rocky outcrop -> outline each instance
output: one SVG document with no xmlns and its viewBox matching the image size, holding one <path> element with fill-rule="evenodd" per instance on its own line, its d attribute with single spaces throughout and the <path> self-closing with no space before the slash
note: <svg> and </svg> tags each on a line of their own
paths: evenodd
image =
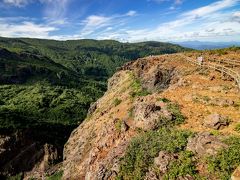
<svg viewBox="0 0 240 180">
<path fill-rule="evenodd" d="M 163 120 L 170 121 L 171 121 L 173 117 L 172 116 L 170 112 L 167 109 L 164 103 L 160 102 L 156 103 L 149 103 L 144 97 L 137 100 L 136 100 L 133 111 L 134 117 L 134 125 L 136 128 L 140 128 L 146 130 L 153 130 L 158 128 L 161 124 Z"/>
<path fill-rule="evenodd" d="M 121 68 L 121 70 L 131 70 L 137 78 L 141 80 L 142 87 L 150 92 L 154 92 L 159 91 L 166 89 L 171 85 L 177 83 L 180 78 L 178 72 L 174 69 L 176 68 L 172 67 L 167 68 L 163 66 L 159 65 L 155 65 L 151 63 L 151 60 L 149 63 L 149 59 L 145 58 L 141 58 L 143 59 L 138 59 L 137 61 L 128 63 Z M 161 61 L 164 62 L 164 60 Z"/>
<path fill-rule="evenodd" d="M 132 139 L 140 133 L 144 133 L 150 131 L 161 131 L 160 127 L 173 128 L 180 120 L 182 124 L 176 128 L 191 130 L 192 127 L 195 132 L 203 130 L 202 123 L 199 119 L 203 117 L 206 113 L 204 110 L 206 103 L 202 103 L 200 107 L 193 99 L 198 97 L 198 91 L 210 91 L 207 82 L 210 79 L 199 75 L 194 67 L 186 67 L 177 61 L 167 64 L 164 57 L 158 58 L 146 58 L 140 59 L 135 62 L 128 63 L 119 69 L 108 82 L 108 89 L 104 96 L 97 101 L 97 104 L 93 104 L 89 111 L 90 116 L 76 129 L 72 133 L 64 149 L 63 176 L 63 180 L 69 179 L 73 180 L 84 179 L 88 180 L 103 179 L 103 180 L 114 179 L 122 173 L 122 159 Z M 199 159 L 209 155 L 215 155 L 219 149 L 229 147 L 222 142 L 220 138 L 207 132 L 199 132 L 189 138 L 186 146 L 182 147 L 181 151 L 189 150 L 193 152 L 192 157 L 194 165 L 198 166 Z M 145 180 L 154 180 L 161 179 L 169 170 L 170 165 L 172 161 L 179 161 L 179 153 L 170 153 L 166 151 L 161 151 L 158 156 L 154 158 L 153 165 L 151 160 L 151 166 L 144 170 L 146 173 Z M 205 125 L 214 129 L 220 129 L 227 124 L 220 115 L 217 121 L 213 115 L 209 124 L 206 120 Z M 185 174 L 181 176 L 180 175 L 175 179 L 184 180 L 194 180 L 194 175 Z M 205 175 L 205 167 L 196 167 L 196 171 Z M 122 102 L 115 107 L 113 103 L 115 99 L 120 99 Z M 177 107 L 169 105 L 174 105 L 175 101 L 181 106 L 181 113 Z M 134 91 L 140 92 L 133 96 Z M 183 124 L 181 119 L 186 119 Z M 206 101 L 211 99 L 205 97 Z M 144 93 L 147 88 L 148 93 Z M 134 161 L 133 158 L 128 161 Z M 185 72 L 181 71 L 185 68 Z"/>
<path fill-rule="evenodd" d="M 80 126 L 80 128 L 76 129 L 72 134 L 68 142 L 65 146 L 64 153 L 64 158 L 65 160 L 63 164 L 64 170 L 64 174 L 63 179 L 85 179 L 89 180 L 94 179 L 109 179 L 113 178 L 117 175 L 119 158 L 123 155 L 129 142 L 128 133 L 123 133 L 119 134 L 115 127 L 114 122 L 107 124 L 101 130 L 93 126 L 90 126 L 85 123 Z"/>
<path fill-rule="evenodd" d="M 208 132 L 202 132 L 197 134 L 193 137 L 189 138 L 187 145 L 187 150 L 191 151 L 195 153 L 200 157 L 208 155 L 212 155 L 216 154 L 219 149 L 227 147 L 227 145 L 223 143 L 216 137 L 212 135 Z"/>
<path fill-rule="evenodd" d="M 206 127 L 217 130 L 222 129 L 227 126 L 229 125 L 229 121 L 228 118 L 224 117 L 219 114 L 212 114 L 208 116 L 204 119 L 204 124 L 202 124 Z"/>
<path fill-rule="evenodd" d="M 153 71 L 149 73 L 149 76 L 145 76 L 145 78 L 143 78 L 142 83 L 143 88 L 147 89 L 150 92 L 158 91 L 160 90 L 167 89 L 170 85 L 171 84 L 176 83 L 171 81 L 178 81 L 174 78 L 176 78 L 176 71 L 175 73 L 174 69 L 169 69 L 158 67 L 157 68 L 153 70 Z"/>
<path fill-rule="evenodd" d="M 63 179 L 85 179 L 89 180 L 94 179 L 113 179 L 118 174 L 119 168 L 119 163 L 120 159 L 124 154 L 131 140 L 135 135 L 138 129 L 151 130 L 158 128 L 161 123 L 173 120 L 172 115 L 167 109 L 166 105 L 164 102 L 153 100 L 150 96 L 146 97 L 139 97 L 134 99 L 134 102 L 128 102 L 130 98 L 130 92 L 131 84 L 133 80 L 131 75 L 128 70 L 117 72 L 108 82 L 108 90 L 102 98 L 98 100 L 97 107 L 97 111 L 95 104 L 90 117 L 85 121 L 76 129 L 72 133 L 68 141 L 65 145 L 64 152 L 64 160 L 63 164 L 64 172 Z M 118 106 L 113 106 L 112 103 L 114 99 L 119 95 L 123 97 L 120 99 L 126 99 Z M 130 108 L 134 117 L 128 116 Z M 120 107 L 126 110 L 124 111 L 119 111 Z M 127 105 L 129 108 L 125 109 Z"/>
</svg>

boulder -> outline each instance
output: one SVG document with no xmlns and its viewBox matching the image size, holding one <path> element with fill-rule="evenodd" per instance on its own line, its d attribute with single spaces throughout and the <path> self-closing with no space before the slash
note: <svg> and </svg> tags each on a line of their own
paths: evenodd
<svg viewBox="0 0 240 180">
<path fill-rule="evenodd" d="M 164 151 L 160 151 L 158 157 L 154 158 L 154 162 L 153 167 L 150 167 L 144 179 L 145 180 L 157 180 L 162 179 L 162 175 L 163 175 L 168 171 L 168 167 L 171 161 L 178 158 L 178 156 L 179 155 L 175 154 L 168 153 Z M 157 170 L 158 173 L 156 173 L 156 168 Z M 160 171 L 160 175 L 159 173 Z"/>
<path fill-rule="evenodd" d="M 146 174 L 144 180 L 159 180 L 158 176 L 157 175 L 153 169 L 150 169 Z"/>
<path fill-rule="evenodd" d="M 97 101 L 93 103 L 92 102 L 89 109 L 88 110 L 88 116 L 92 115 L 94 113 L 98 106 L 98 101 Z"/>
<path fill-rule="evenodd" d="M 158 124 L 159 118 L 161 114 L 161 108 L 160 106 L 156 106 L 154 103 L 150 104 L 146 103 L 141 103 L 135 105 L 133 113 L 134 113 L 135 126 L 139 128 L 141 128 L 145 130 L 153 130 L 157 128 L 158 128 Z"/>
<path fill-rule="evenodd" d="M 168 166 L 171 161 L 175 159 L 177 159 L 177 155 L 172 154 L 162 151 L 160 151 L 158 157 L 157 156 L 154 160 L 154 164 L 162 173 L 166 173 L 168 169 Z"/>
<path fill-rule="evenodd" d="M 152 92 L 165 89 L 169 87 L 174 76 L 176 78 L 174 69 L 162 69 L 158 67 L 159 68 L 157 68 L 142 80 L 142 87 L 146 89 L 150 92 Z"/>
<path fill-rule="evenodd" d="M 135 101 L 133 109 L 134 120 L 134 124 L 133 124 L 136 128 L 140 128 L 144 130 L 155 130 L 161 126 L 167 125 L 169 122 L 173 120 L 173 116 L 172 114 L 167 108 L 166 104 L 162 102 L 149 102 L 149 100 L 148 99 L 144 97 L 140 97 Z"/>
<path fill-rule="evenodd" d="M 128 124 L 124 121 L 122 121 L 121 126 L 121 131 L 122 133 L 126 132 L 129 128 Z"/>
<path fill-rule="evenodd" d="M 219 114 L 212 114 L 208 116 L 204 119 L 204 121 L 203 125 L 206 127 L 217 130 L 224 128 L 224 127 L 229 125 L 229 121 L 228 118 L 225 117 Z"/>
<path fill-rule="evenodd" d="M 201 132 L 197 134 L 193 137 L 190 137 L 188 140 L 187 147 L 186 149 L 193 152 L 194 154 L 195 152 L 198 156 L 215 155 L 219 149 L 226 147 L 227 147 L 227 145 L 221 142 L 217 137 L 212 135 L 208 132 Z"/>
<path fill-rule="evenodd" d="M 222 106 L 222 107 L 226 106 L 230 106 L 234 105 L 234 101 L 229 99 L 217 98 L 216 99 L 212 99 L 209 103 L 210 104 L 218 106 Z"/>
</svg>

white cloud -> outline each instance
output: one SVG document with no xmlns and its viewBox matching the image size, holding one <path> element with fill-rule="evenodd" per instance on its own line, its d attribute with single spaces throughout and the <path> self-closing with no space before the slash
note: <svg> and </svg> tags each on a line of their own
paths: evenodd
<svg viewBox="0 0 240 180">
<path fill-rule="evenodd" d="M 50 26 L 41 24 L 36 24 L 32 22 L 25 21 L 21 23 L 10 23 L 5 20 L 7 19 L 0 19 L 0 36 L 9 37 L 23 37 L 42 38 L 48 38 L 50 32 L 55 31 L 58 29 L 55 27 Z"/>
<path fill-rule="evenodd" d="M 223 0 L 210 4 L 207 6 L 202 7 L 180 14 L 176 20 L 161 24 L 154 29 L 131 29 L 127 31 L 126 30 L 127 34 L 122 34 L 119 32 L 121 39 L 125 39 L 129 41 L 141 41 L 152 40 L 165 41 L 188 40 L 210 40 L 215 41 L 219 39 L 231 40 L 237 37 L 238 40 L 240 40 L 240 20 L 238 19 L 239 15 L 239 11 L 234 13 L 234 15 L 232 11 L 224 11 L 227 9 L 236 5 L 240 0 Z M 115 37 L 117 37 L 118 31 L 115 31 Z"/>
<path fill-rule="evenodd" d="M 127 11 L 126 16 L 134 16 L 138 13 L 137 12 L 132 10 L 128 12 Z"/>
<path fill-rule="evenodd" d="M 233 15 L 233 17 L 240 17 L 240 10 L 239 12 L 235 12 Z"/>
<path fill-rule="evenodd" d="M 100 26 L 104 26 L 112 19 L 109 17 L 100 16 L 94 15 L 90 15 L 92 16 L 86 17 L 88 18 L 84 20 L 83 23 L 83 25 L 84 23 L 86 27 L 93 27 Z"/>
<path fill-rule="evenodd" d="M 45 4 L 45 6 L 44 13 L 46 17 L 53 19 L 60 19 L 64 18 L 65 14 L 66 15 L 69 5 L 71 2 L 71 0 L 39 0 L 40 2 Z"/>
<path fill-rule="evenodd" d="M 199 8 L 185 13 L 183 14 L 183 18 L 184 16 L 187 17 L 199 17 L 210 14 L 211 13 L 213 13 L 223 9 L 231 7 L 235 5 L 240 1 L 238 0 L 222 0 L 211 4 L 210 5 Z"/>
<path fill-rule="evenodd" d="M 114 33 L 111 31 L 115 31 L 125 24 L 128 19 L 138 14 L 136 13 L 138 12 L 131 10 L 124 14 L 117 14 L 110 16 L 105 16 L 93 15 L 89 16 L 84 20 L 80 23 L 83 27 L 80 33 L 82 38 L 88 38 L 89 35 L 93 35 L 95 38 L 97 34 L 101 37 L 104 38 L 106 35 L 106 31 L 107 31 L 112 34 Z M 107 36 L 111 37 L 108 35 L 107 35 Z M 100 30 L 101 28 L 101 32 Z"/>
<path fill-rule="evenodd" d="M 174 4 L 175 3 L 177 5 L 179 5 L 183 3 L 183 0 L 175 0 Z"/>
<path fill-rule="evenodd" d="M 63 19 L 67 12 L 69 5 L 70 4 L 72 0 L 3 0 L 3 2 L 2 3 L 8 6 L 14 6 L 20 8 L 24 7 L 31 3 L 38 2 L 39 2 L 45 5 L 44 10 L 43 8 L 43 13 L 44 13 L 46 17 L 53 19 Z"/>
<path fill-rule="evenodd" d="M 19 7 L 22 7 L 28 4 L 29 2 L 30 4 L 30 0 L 3 0 L 3 4 L 4 3 L 8 5 Z"/>
<path fill-rule="evenodd" d="M 228 9 L 238 4 L 239 0 L 221 0 L 202 7 L 185 12 L 177 16 L 176 20 L 170 21 L 166 23 L 162 23 L 155 27 L 148 28 L 144 27 L 144 22 L 142 28 L 138 29 L 131 28 L 130 22 L 136 18 L 132 17 L 137 15 L 137 12 L 133 10 L 122 14 L 115 14 L 111 16 L 97 15 L 92 15 L 81 21 L 80 25 L 76 23 L 75 24 L 79 30 L 71 35 L 51 35 L 62 25 L 68 22 L 67 21 L 63 14 L 67 11 L 65 10 L 61 10 L 62 5 L 59 5 L 54 13 L 45 19 L 45 25 L 34 23 L 34 20 L 27 19 L 23 19 L 19 22 L 4 20 L 0 18 L 0 36 L 21 37 L 21 36 L 34 37 L 58 39 L 64 40 L 69 39 L 89 38 L 104 39 L 113 39 L 132 42 L 139 41 L 155 40 L 162 41 L 203 40 L 212 40 L 212 41 L 221 39 L 230 40 L 240 40 L 240 11 L 236 11 Z M 51 4 L 55 0 L 41 0 L 42 2 Z M 63 0 L 62 3 L 68 5 L 71 0 Z M 182 1 L 177 0 L 172 2 L 178 4 L 182 3 Z M 49 10 L 51 9 L 49 5 Z"/>
<path fill-rule="evenodd" d="M 91 34 L 97 30 L 99 29 L 107 26 L 110 25 L 110 22 L 112 18 L 111 17 L 99 16 L 96 15 L 92 15 L 88 17 L 84 20 L 83 20 L 81 24 L 83 25 L 83 29 L 81 31 L 81 35 L 82 37 L 86 37 L 86 36 Z"/>
</svg>

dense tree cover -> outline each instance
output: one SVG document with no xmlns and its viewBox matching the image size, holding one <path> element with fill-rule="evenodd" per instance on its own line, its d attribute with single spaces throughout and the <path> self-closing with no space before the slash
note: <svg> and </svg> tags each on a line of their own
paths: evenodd
<svg viewBox="0 0 240 180">
<path fill-rule="evenodd" d="M 40 123 L 51 123 L 64 124 L 68 125 L 73 123 L 77 123 L 85 117 L 88 108 L 90 103 L 95 100 L 95 98 L 99 96 L 98 92 L 96 90 L 96 94 L 87 93 L 86 94 L 87 90 L 82 89 L 82 91 L 77 90 L 58 86 L 51 86 L 43 84 L 37 84 L 33 85 L 4 85 L 0 86 L 0 127 L 5 128 L 22 128 L 30 126 L 36 126 Z"/>
<path fill-rule="evenodd" d="M 0 128 L 5 129 L 34 127 L 45 123 L 69 125 L 76 125 L 85 118 L 89 104 L 101 96 L 106 89 L 106 80 L 115 72 L 116 68 L 131 60 L 144 56 L 167 53 L 173 53 L 188 50 L 177 45 L 173 45 L 168 43 L 153 42 L 135 43 L 121 43 L 116 41 L 108 40 L 99 41 L 93 40 L 80 40 L 62 41 L 20 38 L 0 38 Z"/>
<path fill-rule="evenodd" d="M 167 53 L 173 53 L 181 51 L 189 50 L 180 46 L 168 43 L 154 42 L 132 43 L 121 43 L 116 41 L 110 40 L 104 40 L 100 41 L 94 40 L 78 40 L 60 41 L 50 40 L 32 39 L 22 38 L 18 39 L 0 38 L 0 46 L 16 52 L 30 52 L 34 54 L 40 54 L 48 57 L 54 61 L 61 64 L 66 67 L 78 73 L 78 74 L 90 76 L 97 78 L 106 79 L 114 73 L 116 68 L 120 66 L 126 62 L 130 60 L 134 60 L 140 57 L 151 55 L 155 55 Z"/>
</svg>

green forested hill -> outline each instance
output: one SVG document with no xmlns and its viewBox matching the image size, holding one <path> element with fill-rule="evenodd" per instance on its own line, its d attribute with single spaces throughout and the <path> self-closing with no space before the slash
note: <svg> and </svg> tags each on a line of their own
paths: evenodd
<svg viewBox="0 0 240 180">
<path fill-rule="evenodd" d="M 73 71 L 59 64 L 44 56 L 23 52 L 19 53 L 11 52 L 5 49 L 0 49 L 0 128 L 6 129 L 25 128 L 40 125 L 44 123 L 54 123 L 70 125 L 75 124 L 82 120 L 85 116 L 90 103 L 101 95 L 105 88 L 104 82 L 98 81 L 82 76 L 82 77 Z"/>
<path fill-rule="evenodd" d="M 112 75 L 117 67 L 121 65 L 130 60 L 134 60 L 140 57 L 143 57 L 149 55 L 155 55 L 167 53 L 173 53 L 185 50 L 188 50 L 180 46 L 168 43 L 154 42 L 132 43 L 121 43 L 116 41 L 110 40 L 104 40 L 100 41 L 94 40 L 78 40 L 60 41 L 50 40 L 32 39 L 22 38 L 16 39 L 4 38 L 0 38 L 0 46 L 15 52 L 29 52 L 35 54 L 40 54 L 48 57 L 54 61 L 61 64 L 66 67 L 73 70 L 79 74 L 82 74 L 96 78 L 100 78 L 105 79 Z"/>
<path fill-rule="evenodd" d="M 178 52 L 188 50 L 179 46 L 166 43 L 155 42 L 133 43 L 121 43 L 116 41 L 108 40 L 101 41 L 91 40 L 59 41 L 21 38 L 17 39 L 13 38 L 0 38 L 0 128 L 4 129 L 13 128 L 27 128 L 33 126 L 37 126 L 46 123 L 72 125 L 77 124 L 85 118 L 90 103 L 94 101 L 102 95 L 105 90 L 106 79 L 114 73 L 116 68 L 131 60 L 150 55 Z"/>
</svg>

